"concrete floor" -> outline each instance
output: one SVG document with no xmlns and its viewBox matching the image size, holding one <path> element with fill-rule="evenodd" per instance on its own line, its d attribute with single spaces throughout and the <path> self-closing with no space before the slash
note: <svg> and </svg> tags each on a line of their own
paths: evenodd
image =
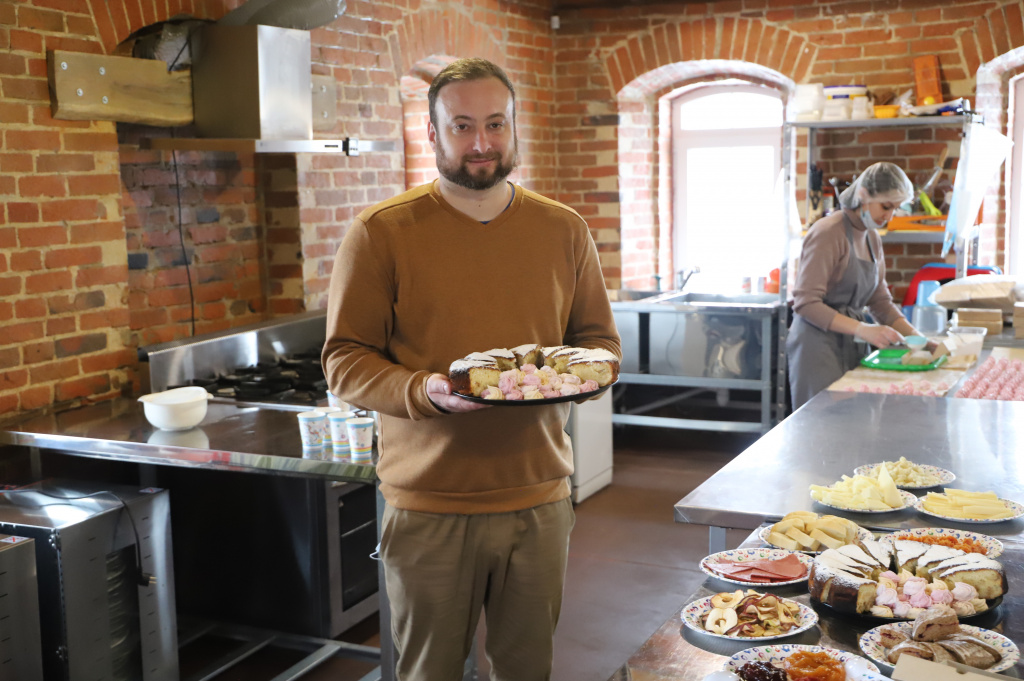
<svg viewBox="0 0 1024 681">
<path fill-rule="evenodd" d="M 616 428 L 613 484 L 575 506 L 577 521 L 571 538 L 562 614 L 556 634 L 553 681 L 606 681 L 684 602 L 704 579 L 696 564 L 707 554 L 708 528 L 674 523 L 672 505 L 757 439 L 752 435 L 725 434 L 626 427 Z M 297 657 L 288 651 L 265 650 L 216 679 L 225 681 L 269 679 L 292 664 Z M 373 666 L 352 660 L 333 659 L 302 678 L 306 681 L 359 681 Z M 345 633 L 341 639 L 370 646 L 379 644 L 376 615 Z M 194 670 L 193 663 L 210 657 L 208 652 L 182 650 L 182 679 Z M 481 679 L 487 679 L 488 664 L 482 650 L 483 627 L 478 634 L 478 665 Z M 738 531 L 729 535 L 730 545 L 738 545 L 748 533 Z"/>
</svg>

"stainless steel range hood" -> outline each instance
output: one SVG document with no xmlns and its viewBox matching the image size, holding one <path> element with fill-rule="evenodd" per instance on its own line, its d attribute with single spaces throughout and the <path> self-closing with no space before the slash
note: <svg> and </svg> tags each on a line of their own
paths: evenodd
<svg viewBox="0 0 1024 681">
<path fill-rule="evenodd" d="M 191 44 L 194 123 L 199 137 L 153 139 L 146 145 L 153 149 L 277 153 L 342 153 L 353 156 L 362 152 L 395 150 L 397 143 L 360 140 L 356 138 L 313 140 L 311 76 L 311 41 L 309 31 L 262 25 L 231 25 L 207 24 L 193 34 Z"/>
<path fill-rule="evenodd" d="M 342 153 L 353 156 L 368 152 L 394 151 L 397 147 L 396 142 L 361 140 L 355 138 L 333 139 L 304 139 L 300 140 L 235 138 L 160 138 L 142 140 L 142 147 L 160 150 L 224 151 L 239 153 Z"/>
</svg>

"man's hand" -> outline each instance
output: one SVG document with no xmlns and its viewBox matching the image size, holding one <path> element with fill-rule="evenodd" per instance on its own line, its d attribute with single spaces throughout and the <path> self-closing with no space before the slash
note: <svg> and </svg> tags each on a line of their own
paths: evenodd
<svg viewBox="0 0 1024 681">
<path fill-rule="evenodd" d="M 474 403 L 452 394 L 452 387 L 449 378 L 443 374 L 434 373 L 429 376 L 426 383 L 427 396 L 435 405 L 444 410 L 453 413 L 468 412 L 492 407 L 490 405 Z"/>
<path fill-rule="evenodd" d="M 869 343 L 878 348 L 887 348 L 891 345 L 903 341 L 904 337 L 897 331 L 889 326 L 877 324 L 868 324 L 861 322 L 858 326 L 854 334 L 858 338 Z"/>
</svg>

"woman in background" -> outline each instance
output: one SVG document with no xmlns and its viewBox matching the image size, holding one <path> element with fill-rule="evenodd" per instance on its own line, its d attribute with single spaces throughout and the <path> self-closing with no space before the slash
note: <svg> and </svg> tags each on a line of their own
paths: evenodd
<svg viewBox="0 0 1024 681">
<path fill-rule="evenodd" d="M 839 197 L 841 209 L 815 222 L 804 239 L 794 293 L 794 318 L 787 340 L 790 385 L 794 410 L 857 366 L 866 353 L 858 340 L 879 348 L 886 348 L 917 332 L 894 303 L 886 282 L 884 258 L 879 230 L 886 225 L 900 205 L 913 197 L 913 184 L 896 164 L 881 162 L 869 166 Z M 866 323 L 865 307 L 876 323 Z"/>
</svg>

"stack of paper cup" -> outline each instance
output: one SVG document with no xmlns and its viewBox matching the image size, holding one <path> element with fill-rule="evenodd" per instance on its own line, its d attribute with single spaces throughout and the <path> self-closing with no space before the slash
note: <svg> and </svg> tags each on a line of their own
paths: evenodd
<svg viewBox="0 0 1024 681">
<path fill-rule="evenodd" d="M 350 457 L 352 462 L 369 463 L 371 459 L 373 442 L 374 420 L 371 418 L 361 417 L 346 419 L 346 425 L 348 434 Z"/>
<path fill-rule="evenodd" d="M 329 417 L 330 413 L 340 412 L 344 410 L 339 407 L 326 406 L 328 407 L 318 407 L 314 408 L 314 411 L 322 413 L 328 417 L 327 426 L 324 431 L 324 438 L 323 445 L 326 447 L 330 447 L 332 443 L 333 439 L 329 421 Z"/>
<path fill-rule="evenodd" d="M 297 415 L 303 449 L 321 449 L 324 443 L 325 431 L 327 427 L 327 419 L 325 413 L 314 411 L 308 411 L 306 412 L 301 412 Z"/>
<path fill-rule="evenodd" d="M 347 457 L 349 454 L 349 448 L 348 435 L 346 421 L 357 417 L 356 413 L 352 411 L 344 411 L 338 410 L 329 412 L 327 415 L 329 423 L 330 436 L 333 444 L 333 455 L 337 458 Z"/>
<path fill-rule="evenodd" d="M 344 411 L 348 411 L 352 410 L 351 406 L 347 403 L 336 396 L 328 390 L 326 393 L 328 401 L 328 405 L 332 407 L 337 407 Z"/>
</svg>

